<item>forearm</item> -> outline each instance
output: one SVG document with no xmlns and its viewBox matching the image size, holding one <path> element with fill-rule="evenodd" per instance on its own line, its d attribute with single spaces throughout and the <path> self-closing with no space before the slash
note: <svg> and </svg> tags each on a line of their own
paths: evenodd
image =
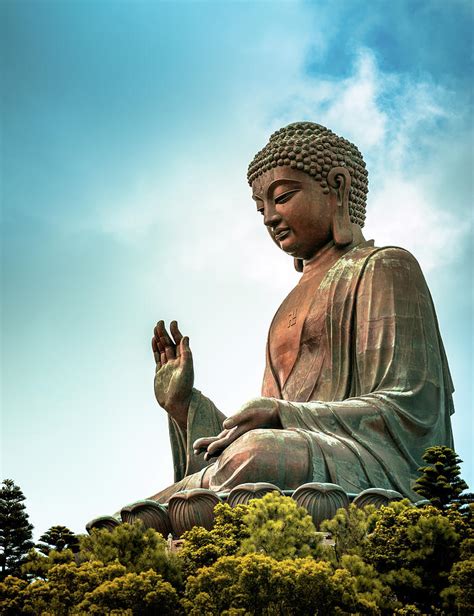
<svg viewBox="0 0 474 616">
<path fill-rule="evenodd" d="M 187 423 L 185 431 L 172 418 L 170 422 L 170 434 L 175 465 L 176 476 L 184 476 L 198 471 L 208 464 L 204 459 L 203 454 L 196 455 L 193 450 L 193 443 L 200 438 L 219 434 L 222 429 L 222 424 L 226 417 L 215 405 L 210 399 L 205 396 L 197 389 L 193 388 L 187 415 Z M 179 470 L 176 465 L 181 466 Z"/>
<path fill-rule="evenodd" d="M 327 428 L 335 428 L 337 424 L 349 418 L 356 421 L 369 420 L 371 416 L 378 416 L 379 414 L 375 400 L 361 398 L 351 398 L 343 401 L 331 402 L 314 401 L 306 402 L 294 402 L 283 400 L 277 400 L 278 414 L 281 424 L 284 429 L 296 428 L 297 429 L 307 429 L 311 430 Z"/>
<path fill-rule="evenodd" d="M 284 429 L 292 429 L 323 433 L 337 437 L 354 439 L 370 449 L 378 449 L 382 457 L 390 442 L 407 459 L 419 459 L 423 450 L 435 442 L 450 442 L 444 426 L 445 418 L 436 395 L 428 396 L 423 392 L 378 391 L 340 401 L 321 402 L 317 401 L 302 403 L 281 400 L 277 401 L 280 420 Z"/>
<path fill-rule="evenodd" d="M 222 430 L 222 425 L 226 417 L 216 406 L 212 401 L 198 390 L 193 388 L 192 394 L 188 408 L 187 431 L 188 436 L 192 435 L 191 445 L 198 438 L 211 435 L 216 434 Z"/>
</svg>

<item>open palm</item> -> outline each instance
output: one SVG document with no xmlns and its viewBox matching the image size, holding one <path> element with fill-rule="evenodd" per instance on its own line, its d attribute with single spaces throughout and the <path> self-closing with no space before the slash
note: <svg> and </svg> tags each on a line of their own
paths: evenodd
<svg viewBox="0 0 474 616">
<path fill-rule="evenodd" d="M 170 328 L 173 339 L 168 334 L 163 321 L 159 321 L 154 330 L 154 335 L 152 339 L 152 347 L 156 364 L 156 370 L 154 382 L 155 395 L 158 402 L 182 428 L 186 430 L 188 409 L 194 382 L 194 371 L 192 353 L 189 346 L 189 338 L 182 336 L 176 321 L 171 321 Z"/>
</svg>

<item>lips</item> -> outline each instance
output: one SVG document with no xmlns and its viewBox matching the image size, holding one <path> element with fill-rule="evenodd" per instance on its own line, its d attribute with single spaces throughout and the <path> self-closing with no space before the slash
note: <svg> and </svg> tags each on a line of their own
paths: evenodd
<svg viewBox="0 0 474 616">
<path fill-rule="evenodd" d="M 290 233 L 290 229 L 288 228 L 283 228 L 275 231 L 274 236 L 277 241 L 281 241 L 282 240 Z"/>
</svg>

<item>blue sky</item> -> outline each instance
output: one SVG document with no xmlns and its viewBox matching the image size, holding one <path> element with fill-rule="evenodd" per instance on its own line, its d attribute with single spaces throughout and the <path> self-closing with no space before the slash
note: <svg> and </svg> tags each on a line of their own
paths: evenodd
<svg viewBox="0 0 474 616">
<path fill-rule="evenodd" d="M 2 476 L 12 478 L 24 489 L 29 513 L 38 535 L 57 522 L 81 532 L 86 521 L 156 492 L 171 481 L 172 471 L 165 413 L 155 404 L 152 386 L 154 367 L 148 342 L 156 320 L 177 318 L 191 340 L 196 366 L 196 385 L 229 414 L 260 391 L 267 327 L 282 298 L 298 281 L 291 262 L 270 243 L 251 202 L 245 177 L 248 163 L 276 128 L 292 121 L 311 120 L 324 124 L 358 144 L 367 161 L 370 185 L 366 235 L 380 245 L 402 245 L 420 260 L 433 295 L 456 389 L 454 425 L 456 447 L 464 461 L 463 476 L 474 486 L 472 450 L 473 295 L 472 226 L 472 3 L 468 1 L 348 2 L 5 2 L 1 3 L 2 179 Z"/>
</svg>

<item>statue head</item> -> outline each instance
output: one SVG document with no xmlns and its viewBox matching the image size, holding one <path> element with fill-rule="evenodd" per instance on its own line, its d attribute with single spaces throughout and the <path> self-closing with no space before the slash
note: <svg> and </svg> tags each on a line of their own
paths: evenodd
<svg viewBox="0 0 474 616">
<path fill-rule="evenodd" d="M 338 136 L 328 129 L 318 124 L 309 122 L 300 122 L 290 124 L 272 134 L 268 143 L 254 158 L 249 166 L 247 177 L 251 186 L 255 179 L 267 171 L 278 166 L 286 166 L 310 175 L 314 180 L 320 184 L 324 193 L 329 194 L 331 187 L 336 187 L 342 173 L 345 177 L 345 183 L 349 185 L 347 205 L 350 221 L 362 228 L 365 220 L 366 198 L 368 191 L 368 174 L 361 154 L 357 147 L 345 139 Z"/>
</svg>

